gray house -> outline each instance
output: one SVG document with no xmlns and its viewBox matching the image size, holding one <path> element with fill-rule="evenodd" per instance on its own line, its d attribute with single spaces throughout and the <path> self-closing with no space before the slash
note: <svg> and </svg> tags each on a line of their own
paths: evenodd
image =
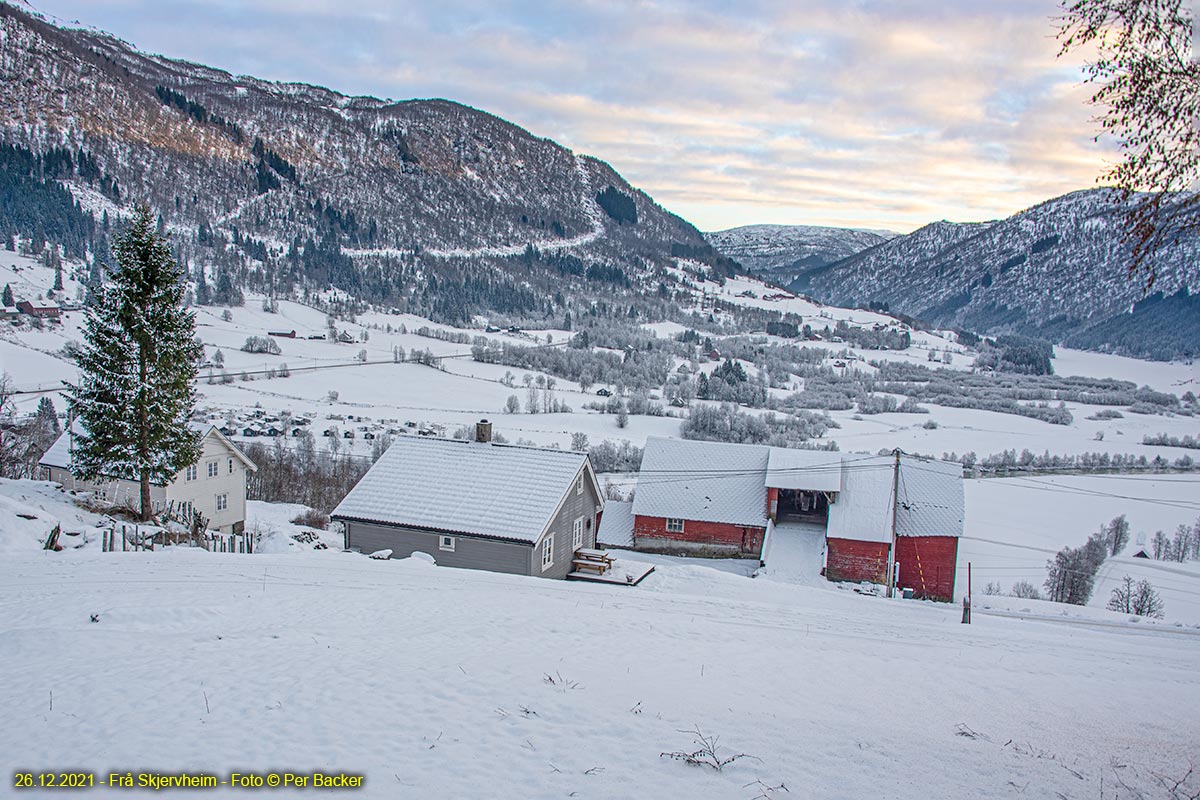
<svg viewBox="0 0 1200 800">
<path fill-rule="evenodd" d="M 405 437 L 397 439 L 331 514 L 332 518 L 344 524 L 346 548 L 368 553 L 390 550 L 393 558 L 406 558 L 416 551 L 431 554 L 440 565 L 561 579 L 573 570 L 572 559 L 578 549 L 595 547 L 597 525 L 603 506 L 602 494 L 586 453 L 492 443 L 490 422 L 476 425 L 476 441 L 450 440 L 432 437 Z"/>
</svg>

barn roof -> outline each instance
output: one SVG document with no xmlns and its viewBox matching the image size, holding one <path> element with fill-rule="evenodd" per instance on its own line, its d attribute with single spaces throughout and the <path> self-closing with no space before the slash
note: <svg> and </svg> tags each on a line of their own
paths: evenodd
<svg viewBox="0 0 1200 800">
<path fill-rule="evenodd" d="M 842 462 L 842 491 L 829 508 L 827 537 L 863 541 L 890 542 L 893 505 L 892 496 L 894 456 L 869 456 L 846 454 Z"/>
<path fill-rule="evenodd" d="M 940 536 L 961 537 L 964 531 L 965 503 L 961 464 L 905 455 L 901 459 L 898 485 L 897 536 Z"/>
<path fill-rule="evenodd" d="M 646 442 L 632 512 L 640 516 L 673 518 L 761 527 L 766 525 L 766 476 L 770 448 L 765 446 L 651 437 Z"/>
<path fill-rule="evenodd" d="M 588 461 L 586 454 L 560 450 L 424 437 L 398 438 L 334 510 L 333 517 L 385 524 L 400 525 L 533 543 L 539 539 Z M 598 490 L 589 469 L 589 478 Z"/>
<path fill-rule="evenodd" d="M 883 542 L 891 541 L 893 510 L 897 536 L 962 536 L 965 511 L 961 464 L 907 455 L 901 455 L 898 481 L 895 475 L 895 456 L 858 456 L 848 453 L 843 459 L 842 492 L 829 509 L 828 537 Z M 893 499 L 893 486 L 898 486 L 899 503 Z"/>
<path fill-rule="evenodd" d="M 841 492 L 842 472 L 842 455 L 836 452 L 770 447 L 765 485 L 771 488 L 834 492 Z"/>
<path fill-rule="evenodd" d="M 779 448 L 766 446 L 650 437 L 646 444 L 632 510 L 635 515 L 756 526 L 765 525 L 767 488 L 838 492 L 829 508 L 828 537 L 867 541 L 890 542 L 894 509 L 898 508 L 895 533 L 899 536 L 961 536 L 963 531 L 964 497 L 961 465 L 902 454 L 899 478 L 899 504 L 894 500 L 895 457 Z"/>
<path fill-rule="evenodd" d="M 632 502 L 610 500 L 605 503 L 604 510 L 597 533 L 597 543 L 610 547 L 633 547 L 634 518 Z"/>
</svg>

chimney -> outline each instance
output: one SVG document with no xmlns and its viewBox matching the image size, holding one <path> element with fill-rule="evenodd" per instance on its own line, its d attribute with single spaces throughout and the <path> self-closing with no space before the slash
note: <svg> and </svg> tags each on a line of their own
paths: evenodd
<svg viewBox="0 0 1200 800">
<path fill-rule="evenodd" d="M 482 419 L 476 423 L 475 434 L 475 442 L 490 443 L 492 440 L 492 423 L 486 419 Z"/>
</svg>

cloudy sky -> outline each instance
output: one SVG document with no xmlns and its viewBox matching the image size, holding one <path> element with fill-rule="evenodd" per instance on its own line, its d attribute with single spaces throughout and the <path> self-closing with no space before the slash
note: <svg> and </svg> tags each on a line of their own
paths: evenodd
<svg viewBox="0 0 1200 800">
<path fill-rule="evenodd" d="M 490 111 L 578 151 L 601 157 L 663 204 L 707 231 L 757 222 L 849 225 L 908 231 L 934 219 L 977 220 L 1004 216 L 1067 191 L 1091 186 L 1114 154 L 1111 144 L 1097 142 L 1077 59 L 1059 60 L 1054 35 L 1057 0 L 892 0 L 816 0 L 705 2 L 662 0 L 575 0 L 563 3 L 498 0 L 33 0 L 43 13 L 105 29 L 144 49 L 268 79 L 310 82 L 348 93 L 394 98 L 445 97 Z"/>
</svg>

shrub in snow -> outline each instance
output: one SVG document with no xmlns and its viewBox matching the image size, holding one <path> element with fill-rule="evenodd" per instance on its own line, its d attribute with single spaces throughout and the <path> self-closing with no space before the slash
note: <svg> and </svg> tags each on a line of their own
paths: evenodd
<svg viewBox="0 0 1200 800">
<path fill-rule="evenodd" d="M 292 524 L 320 529 L 324 530 L 329 525 L 329 515 L 314 509 L 308 508 L 290 520 Z"/>
<path fill-rule="evenodd" d="M 1014 597 L 1022 599 L 1027 599 L 1040 600 L 1041 596 L 1039 590 L 1032 584 L 1026 581 L 1020 581 L 1013 584 L 1010 594 Z"/>
<path fill-rule="evenodd" d="M 718 749 L 720 737 L 705 735 L 698 727 L 692 730 L 685 730 L 679 732 L 693 735 L 693 750 L 684 750 L 660 753 L 660 758 L 664 757 L 682 761 L 692 766 L 706 766 L 720 772 L 727 766 L 741 759 L 749 758 L 758 761 L 762 761 L 758 757 L 744 753 L 736 753 L 725 756 L 720 755 Z"/>
<path fill-rule="evenodd" d="M 1160 597 L 1149 582 L 1144 579 L 1136 582 L 1127 574 L 1112 593 L 1106 608 L 1110 610 L 1152 618 L 1162 618 L 1165 606 Z"/>
</svg>

